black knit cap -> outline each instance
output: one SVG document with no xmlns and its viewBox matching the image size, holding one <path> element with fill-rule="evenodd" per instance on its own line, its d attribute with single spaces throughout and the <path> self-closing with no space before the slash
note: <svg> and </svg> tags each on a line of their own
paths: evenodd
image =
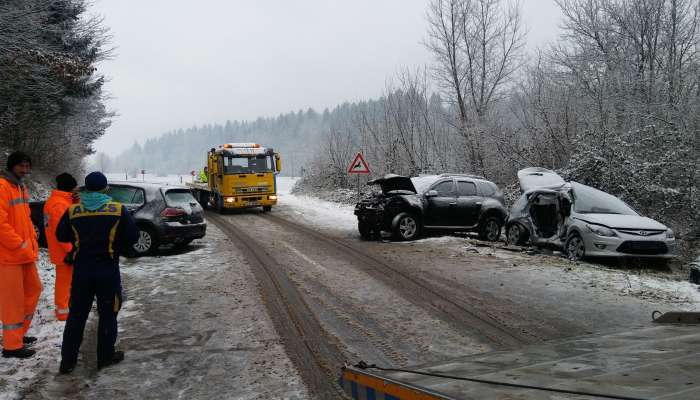
<svg viewBox="0 0 700 400">
<path fill-rule="evenodd" d="M 77 182 L 75 178 L 71 175 L 67 173 L 63 173 L 58 175 L 55 179 L 57 184 L 57 189 L 60 191 L 69 192 L 77 187 Z"/>
<path fill-rule="evenodd" d="M 85 181 L 85 188 L 89 191 L 95 192 L 99 192 L 107 189 L 108 184 L 106 176 L 100 172 L 96 171 L 91 173 L 86 176 Z"/>
<path fill-rule="evenodd" d="M 24 162 L 28 162 L 31 166 L 32 163 L 30 157 L 26 153 L 19 151 L 10 154 L 7 159 L 7 170 L 12 170 L 15 166 L 20 164 Z"/>
</svg>

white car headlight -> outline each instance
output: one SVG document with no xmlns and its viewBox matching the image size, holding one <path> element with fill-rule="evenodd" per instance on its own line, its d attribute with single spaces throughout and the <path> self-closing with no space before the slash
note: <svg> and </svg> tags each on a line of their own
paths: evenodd
<svg viewBox="0 0 700 400">
<path fill-rule="evenodd" d="M 669 239 L 673 239 L 675 238 L 675 234 L 674 234 L 673 230 L 669 229 L 667 229 L 666 234 L 666 238 Z"/>
<path fill-rule="evenodd" d="M 615 232 L 609 228 L 603 226 L 587 224 L 587 228 L 591 230 L 594 233 L 600 236 L 609 237 L 611 237 L 616 236 Z"/>
</svg>

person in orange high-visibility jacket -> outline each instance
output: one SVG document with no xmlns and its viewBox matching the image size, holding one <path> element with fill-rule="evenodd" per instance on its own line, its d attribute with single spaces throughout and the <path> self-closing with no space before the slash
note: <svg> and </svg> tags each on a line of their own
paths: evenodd
<svg viewBox="0 0 700 400">
<path fill-rule="evenodd" d="M 30 215 L 28 190 L 21 179 L 31 170 L 31 160 L 25 153 L 15 152 L 7 158 L 7 171 L 0 172 L 0 320 L 2 320 L 3 340 L 2 357 L 26 358 L 33 356 L 35 352 L 27 347 L 37 340 L 33 337 L 25 336 L 30 326 L 42 289 L 35 263 L 38 257 L 38 246 L 35 232 Z"/>
<path fill-rule="evenodd" d="M 67 258 L 72 249 L 72 244 L 59 242 L 56 237 L 56 229 L 61 218 L 71 205 L 78 199 L 77 188 L 77 181 L 69 173 L 62 173 L 56 177 L 57 189 L 53 190 L 44 207 L 45 232 L 51 261 L 56 267 L 56 272 L 54 294 L 55 314 L 58 321 L 66 321 L 69 313 L 69 306 L 71 282 L 73 269 L 71 261 Z"/>
</svg>

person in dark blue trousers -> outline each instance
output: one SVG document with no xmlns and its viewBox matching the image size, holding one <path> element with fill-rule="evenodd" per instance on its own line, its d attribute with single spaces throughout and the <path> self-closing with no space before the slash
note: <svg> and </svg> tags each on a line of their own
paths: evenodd
<svg viewBox="0 0 700 400">
<path fill-rule="evenodd" d="M 62 217 L 56 229 L 56 236 L 60 242 L 72 242 L 74 250 L 72 254 L 73 274 L 70 296 L 70 306 L 62 343 L 60 373 L 70 373 L 75 368 L 86 322 L 96 296 L 99 317 L 98 330 L 97 356 L 99 369 L 118 363 L 124 359 L 124 352 L 114 350 L 117 337 L 117 314 L 121 306 L 122 292 L 119 264 L 119 254 L 129 249 L 138 240 L 138 232 L 134 221 L 128 210 L 105 194 L 108 187 L 106 178 L 101 172 L 92 172 L 85 179 L 85 191 L 81 195 L 81 203 L 72 205 Z"/>
</svg>

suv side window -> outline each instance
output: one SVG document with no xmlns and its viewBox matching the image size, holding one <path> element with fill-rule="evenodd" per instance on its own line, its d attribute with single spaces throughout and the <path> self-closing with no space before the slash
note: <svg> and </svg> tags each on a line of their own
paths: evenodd
<svg viewBox="0 0 700 400">
<path fill-rule="evenodd" d="M 489 182 L 478 182 L 478 185 L 481 192 L 483 196 L 488 197 L 492 197 L 496 194 L 497 190 L 497 187 L 493 184 Z"/>
<path fill-rule="evenodd" d="M 458 194 L 462 197 L 477 196 L 477 191 L 476 186 L 473 182 L 463 181 L 459 181 L 457 182 L 458 188 Z"/>
<path fill-rule="evenodd" d="M 443 197 L 450 197 L 454 196 L 454 190 L 453 183 L 450 179 L 450 181 L 444 181 L 439 183 L 432 188 L 432 190 L 434 190 L 438 192 L 438 196 Z"/>
</svg>

